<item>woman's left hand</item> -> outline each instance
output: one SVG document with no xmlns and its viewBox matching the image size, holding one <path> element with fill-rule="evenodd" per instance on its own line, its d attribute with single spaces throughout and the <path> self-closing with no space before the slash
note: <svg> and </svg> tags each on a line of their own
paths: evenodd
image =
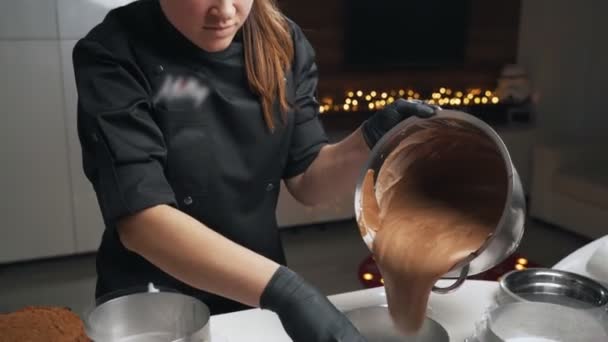
<svg viewBox="0 0 608 342">
<path fill-rule="evenodd" d="M 422 118 L 427 118 L 433 116 L 440 107 L 427 104 L 418 100 L 407 100 L 400 98 L 384 108 L 378 111 L 370 118 L 363 123 L 361 129 L 365 140 L 369 148 L 372 149 L 379 139 L 391 129 L 402 121 L 412 116 L 416 116 Z"/>
</svg>

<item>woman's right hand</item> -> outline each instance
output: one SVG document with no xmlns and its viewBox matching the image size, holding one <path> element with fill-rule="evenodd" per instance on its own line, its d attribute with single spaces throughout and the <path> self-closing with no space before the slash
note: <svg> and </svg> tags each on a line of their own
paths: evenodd
<svg viewBox="0 0 608 342">
<path fill-rule="evenodd" d="M 268 309 L 277 313 L 285 330 L 294 342 L 362 342 L 366 341 L 348 319 L 321 293 L 294 272 L 282 266 L 277 269 L 266 287 L 260 299 L 260 306 L 264 309 Z"/>
</svg>

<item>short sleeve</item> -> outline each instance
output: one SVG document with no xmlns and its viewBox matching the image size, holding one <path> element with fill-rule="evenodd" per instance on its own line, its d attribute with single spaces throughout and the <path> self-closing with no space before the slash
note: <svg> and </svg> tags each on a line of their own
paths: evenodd
<svg viewBox="0 0 608 342">
<path fill-rule="evenodd" d="M 151 105 L 143 81 L 138 78 L 136 68 L 130 66 L 128 62 L 117 59 L 104 47 L 94 41 L 80 40 L 73 50 L 73 58 L 78 96 L 78 132 L 82 150 L 84 172 L 94 187 L 105 222 L 110 224 L 121 218 L 158 204 L 175 205 L 175 197 L 171 187 L 166 179 L 164 169 L 167 153 L 162 132 L 151 117 Z"/>
<path fill-rule="evenodd" d="M 288 154 L 288 160 L 283 177 L 287 179 L 303 173 L 313 162 L 322 147 L 328 143 L 328 139 L 319 119 L 319 104 L 317 100 L 318 69 L 315 60 L 315 54 L 313 48 L 299 27 L 291 22 L 294 39 L 294 59 L 293 72 L 295 85 L 294 118 L 294 127 Z"/>
</svg>

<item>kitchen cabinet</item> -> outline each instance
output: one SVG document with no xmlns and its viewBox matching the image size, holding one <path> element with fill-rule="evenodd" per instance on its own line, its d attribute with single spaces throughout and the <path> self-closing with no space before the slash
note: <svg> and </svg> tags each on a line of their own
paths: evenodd
<svg viewBox="0 0 608 342">
<path fill-rule="evenodd" d="M 0 40 L 0 73 L 3 77 L 0 87 L 0 95 L 3 113 L 0 128 L 0 154 L 2 162 L 0 182 L 3 194 L 0 200 L 1 233 L 0 244 L 0 263 L 68 254 L 75 252 L 72 219 L 70 175 L 66 145 L 66 130 L 62 99 L 59 48 L 58 42 L 54 40 Z"/>
</svg>

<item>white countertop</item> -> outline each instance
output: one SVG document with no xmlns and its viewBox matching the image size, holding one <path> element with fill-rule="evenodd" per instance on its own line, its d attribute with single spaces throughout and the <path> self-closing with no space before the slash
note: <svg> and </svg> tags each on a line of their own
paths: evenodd
<svg viewBox="0 0 608 342">
<path fill-rule="evenodd" d="M 450 336 L 450 341 L 463 341 L 474 334 L 475 323 L 480 320 L 485 310 L 494 303 L 494 297 L 498 288 L 498 282 L 468 280 L 456 291 L 449 294 L 432 294 L 429 303 L 428 315 L 442 325 L 448 332 Z M 212 342 L 235 342 L 239 341 L 256 342 L 287 342 L 292 341 L 284 331 L 278 318 L 273 312 L 257 309 L 252 309 L 233 313 L 212 316 L 210 322 Z M 385 304 L 384 288 L 380 287 L 330 296 L 329 298 L 342 312 L 362 307 Z M 438 286 L 448 286 L 452 281 L 439 281 Z"/>
</svg>

